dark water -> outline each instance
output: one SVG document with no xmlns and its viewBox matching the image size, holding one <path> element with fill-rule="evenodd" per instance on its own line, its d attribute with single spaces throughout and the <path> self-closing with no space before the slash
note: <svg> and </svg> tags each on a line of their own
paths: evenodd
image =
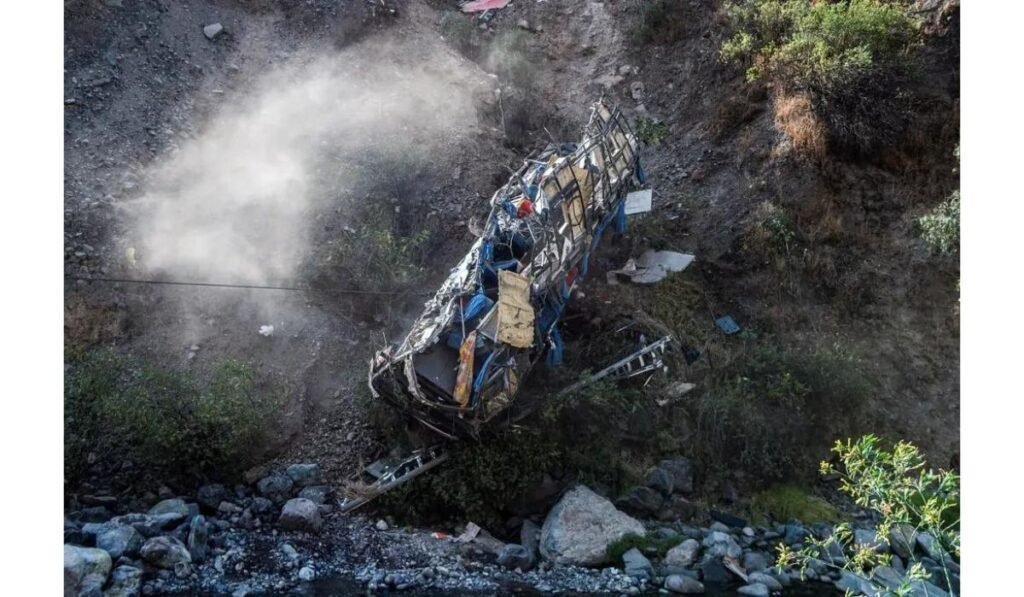
<svg viewBox="0 0 1024 597">
<path fill-rule="evenodd" d="M 542 593 L 525 584 L 508 583 L 494 591 L 455 590 L 438 588 L 419 588 L 406 591 L 390 593 L 394 595 L 423 597 L 449 595 L 465 596 L 476 595 L 498 595 L 502 596 L 521 595 L 548 595 L 552 593 Z M 314 597 L 323 597 L 347 595 L 366 595 L 366 585 L 348 576 L 331 576 L 318 579 L 309 585 L 308 591 L 299 594 Z M 818 583 L 803 583 L 786 587 L 781 594 L 785 597 L 835 597 L 843 594 L 830 584 Z M 706 591 L 702 594 L 708 597 L 733 597 L 737 595 L 736 590 L 740 585 L 721 585 L 705 584 Z M 565 592 L 558 595 L 590 595 L 596 593 L 577 593 Z M 642 595 L 659 595 L 658 591 L 654 590 Z M 388 595 L 388 591 L 377 591 L 376 595 Z"/>
</svg>

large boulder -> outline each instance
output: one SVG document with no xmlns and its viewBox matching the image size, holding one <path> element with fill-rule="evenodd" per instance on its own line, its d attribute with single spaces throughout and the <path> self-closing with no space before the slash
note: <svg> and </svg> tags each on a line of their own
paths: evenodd
<svg viewBox="0 0 1024 597">
<path fill-rule="evenodd" d="M 126 525 L 115 525 L 96 534 L 96 547 L 105 550 L 110 556 L 114 561 L 122 556 L 135 557 L 143 545 L 144 538 L 134 527 Z"/>
<path fill-rule="evenodd" d="M 700 549 L 700 543 L 694 539 L 690 538 L 670 549 L 666 554 L 664 558 L 664 564 L 671 566 L 683 567 L 684 568 L 693 564 Z"/>
<path fill-rule="evenodd" d="M 192 559 L 187 547 L 177 538 L 165 536 L 158 536 L 147 540 L 141 550 L 141 556 L 147 562 L 157 567 L 172 570 L 180 563 L 191 563 Z"/>
<path fill-rule="evenodd" d="M 75 597 L 88 581 L 93 581 L 97 576 L 105 580 L 110 571 L 112 564 L 111 556 L 105 551 L 97 548 L 89 548 L 64 544 L 64 597 Z"/>
<path fill-rule="evenodd" d="M 319 466 L 316 464 L 293 464 L 287 467 L 286 472 L 287 476 L 292 480 L 295 486 L 300 487 L 305 487 L 319 484 L 321 478 Z"/>
<path fill-rule="evenodd" d="M 323 522 L 317 504 L 307 498 L 295 498 L 288 501 L 284 506 L 278 522 L 281 527 L 292 530 L 312 532 L 319 532 Z"/>
<path fill-rule="evenodd" d="M 607 561 L 606 547 L 629 533 L 644 535 L 646 531 L 640 522 L 615 508 L 612 503 L 583 485 L 579 485 L 566 493 L 548 514 L 541 529 L 540 550 L 544 558 L 555 563 L 588 566 L 597 566 Z"/>
<path fill-rule="evenodd" d="M 138 597 L 141 593 L 142 577 L 143 571 L 135 566 L 121 565 L 116 568 L 111 575 L 110 585 L 104 593 L 104 597 Z"/>
</svg>

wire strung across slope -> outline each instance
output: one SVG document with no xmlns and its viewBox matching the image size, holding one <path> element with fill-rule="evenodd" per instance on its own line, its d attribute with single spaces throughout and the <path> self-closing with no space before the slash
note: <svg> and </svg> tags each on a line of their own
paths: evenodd
<svg viewBox="0 0 1024 597">
<path fill-rule="evenodd" d="M 95 277 L 66 275 L 65 279 L 110 283 L 125 283 L 180 286 L 208 287 L 265 290 L 296 291 L 310 291 L 315 289 L 309 287 L 264 285 L 237 284 L 205 282 L 162 280 L 146 280 L 122 278 Z M 324 288 L 328 290 L 342 294 L 387 295 L 409 295 L 413 296 L 420 295 L 425 296 L 431 294 L 426 292 L 415 292 L 372 290 L 359 290 L 335 288 Z"/>
</svg>

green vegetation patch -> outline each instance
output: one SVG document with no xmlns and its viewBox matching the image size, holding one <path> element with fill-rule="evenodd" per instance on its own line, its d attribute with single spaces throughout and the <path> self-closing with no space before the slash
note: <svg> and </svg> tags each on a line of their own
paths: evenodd
<svg viewBox="0 0 1024 597">
<path fill-rule="evenodd" d="M 784 522 L 794 519 L 807 523 L 818 522 L 834 522 L 838 520 L 838 514 L 835 508 L 825 500 L 809 494 L 797 486 L 785 484 L 774 486 L 755 495 L 752 500 L 750 509 L 752 518 L 765 524 L 770 520 L 778 522 Z"/>
<path fill-rule="evenodd" d="M 633 533 L 628 533 L 616 541 L 608 545 L 606 551 L 609 561 L 617 565 L 621 565 L 623 554 L 631 549 L 636 548 L 646 555 L 655 554 L 659 557 L 664 557 L 669 550 L 683 542 L 685 537 L 681 536 L 669 537 L 663 537 L 652 535 L 643 536 Z"/>
</svg>

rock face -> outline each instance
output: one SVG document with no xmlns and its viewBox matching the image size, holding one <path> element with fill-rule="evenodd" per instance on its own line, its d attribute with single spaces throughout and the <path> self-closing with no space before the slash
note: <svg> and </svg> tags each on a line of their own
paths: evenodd
<svg viewBox="0 0 1024 597">
<path fill-rule="evenodd" d="M 178 563 L 191 563 L 191 556 L 186 546 L 175 537 L 159 536 L 147 540 L 141 550 L 141 556 L 147 562 L 157 567 L 173 570 Z"/>
<path fill-rule="evenodd" d="M 144 538 L 134 527 L 125 525 L 117 525 L 100 532 L 96 536 L 96 547 L 106 551 L 114 561 L 124 555 L 131 557 L 137 555 L 143 544 Z"/>
<path fill-rule="evenodd" d="M 679 574 L 667 576 L 664 583 L 664 588 L 673 593 L 680 594 L 701 594 L 705 592 L 703 584 L 691 577 Z"/>
<path fill-rule="evenodd" d="M 87 578 L 91 581 L 100 576 L 104 582 L 111 569 L 112 563 L 110 555 L 102 549 L 81 547 L 70 545 L 64 545 L 64 597 L 75 597 L 87 582 Z"/>
<path fill-rule="evenodd" d="M 606 546 L 631 532 L 642 536 L 646 532 L 641 523 L 617 509 L 606 499 L 598 495 L 585 486 L 580 485 L 567 492 L 548 514 L 541 529 L 540 550 L 544 558 L 557 563 L 591 566 L 603 564 L 607 560 Z"/>
<path fill-rule="evenodd" d="M 280 526 L 286 529 L 318 533 L 323 523 L 317 504 L 307 498 L 295 498 L 288 501 L 283 508 L 279 521 Z"/>
<path fill-rule="evenodd" d="M 700 543 L 694 539 L 687 539 L 669 550 L 666 554 L 664 559 L 664 563 L 671 566 L 686 567 L 690 566 L 695 560 L 700 548 Z"/>
</svg>

